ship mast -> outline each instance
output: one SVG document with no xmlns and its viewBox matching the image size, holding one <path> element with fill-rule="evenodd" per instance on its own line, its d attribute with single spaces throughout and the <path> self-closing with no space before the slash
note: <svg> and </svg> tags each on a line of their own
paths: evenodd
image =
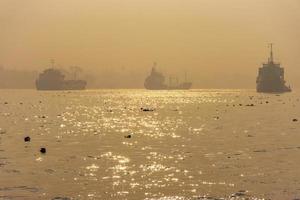
<svg viewBox="0 0 300 200">
<path fill-rule="evenodd" d="M 156 69 L 157 65 L 157 62 L 154 62 L 153 64 L 153 68 Z"/>
<path fill-rule="evenodd" d="M 271 43 L 269 44 L 270 50 L 270 54 L 269 63 L 274 63 L 274 59 L 273 50 L 273 43 Z"/>
<path fill-rule="evenodd" d="M 51 64 L 51 68 L 54 69 L 55 61 L 56 60 L 52 59 L 50 60 Z"/>
<path fill-rule="evenodd" d="M 151 72 L 152 76 L 156 71 L 156 68 L 157 64 L 155 61 L 153 64 L 152 70 L 151 68 Z"/>
</svg>

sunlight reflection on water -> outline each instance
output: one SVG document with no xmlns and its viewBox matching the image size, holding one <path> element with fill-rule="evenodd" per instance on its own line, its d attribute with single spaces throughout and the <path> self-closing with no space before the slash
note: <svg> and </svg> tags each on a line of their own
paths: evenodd
<svg viewBox="0 0 300 200">
<path fill-rule="evenodd" d="M 67 92 L 5 91 L 1 91 L 0 102 L 0 198 L 18 199 L 45 198 L 49 199 L 60 196 L 76 199 L 151 199 L 159 200 L 204 199 L 278 199 L 295 198 L 299 195 L 300 175 L 297 170 L 300 163 L 296 158 L 300 156 L 299 133 L 299 123 L 292 123 L 291 118 L 300 117 L 299 108 L 299 97 L 296 93 L 281 95 L 267 95 L 257 94 L 252 91 L 232 90 L 151 91 L 139 90 L 104 90 L 102 91 Z M 41 156 L 38 149 L 42 146 L 47 146 L 47 154 Z M 25 135 L 31 135 L 32 141 L 26 144 L 22 141 Z M 252 108 L 246 104 L 256 104 Z M 10 103 L 4 105 L 4 100 Z"/>
</svg>

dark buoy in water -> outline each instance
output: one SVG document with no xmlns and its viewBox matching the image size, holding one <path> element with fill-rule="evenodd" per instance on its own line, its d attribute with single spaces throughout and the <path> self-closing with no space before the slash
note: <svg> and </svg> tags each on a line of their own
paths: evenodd
<svg viewBox="0 0 300 200">
<path fill-rule="evenodd" d="M 124 138 L 130 139 L 132 136 L 131 135 L 128 135 L 124 136 Z"/>
<path fill-rule="evenodd" d="M 64 197 L 56 197 L 51 200 L 72 200 L 70 198 Z"/>
<path fill-rule="evenodd" d="M 291 120 L 294 122 L 298 122 L 298 119 L 294 118 L 296 119 Z"/>
<path fill-rule="evenodd" d="M 146 112 L 151 112 L 155 110 L 153 109 L 145 108 L 141 108 L 141 111 Z"/>
<path fill-rule="evenodd" d="M 31 140 L 32 139 L 28 136 L 24 138 L 24 142 L 30 142 Z"/>
<path fill-rule="evenodd" d="M 40 150 L 41 153 L 45 154 L 46 152 L 46 148 L 42 147 Z"/>
<path fill-rule="evenodd" d="M 6 132 L 6 130 L 0 128 L 0 134 L 5 134 Z"/>
</svg>

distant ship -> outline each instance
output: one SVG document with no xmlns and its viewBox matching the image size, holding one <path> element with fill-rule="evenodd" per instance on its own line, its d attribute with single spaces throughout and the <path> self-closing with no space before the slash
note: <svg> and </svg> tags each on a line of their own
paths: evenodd
<svg viewBox="0 0 300 200">
<path fill-rule="evenodd" d="M 177 82 L 174 84 L 173 85 L 171 77 L 169 85 L 165 84 L 165 79 L 164 75 L 156 70 L 156 64 L 154 64 L 154 67 L 152 67 L 151 73 L 146 79 L 144 83 L 144 87 L 149 90 L 187 90 L 191 88 L 192 87 L 192 83 L 190 82 L 184 81 L 186 82 L 179 83 L 177 78 Z"/>
<path fill-rule="evenodd" d="M 256 81 L 257 85 L 257 92 L 268 93 L 279 93 L 290 92 L 292 91 L 290 87 L 291 86 L 286 86 L 286 82 L 284 78 L 284 68 L 282 68 L 280 64 L 274 62 L 273 49 L 273 44 L 270 44 L 270 56 L 268 60 L 268 63 L 263 64 L 263 66 L 259 69 L 259 73 Z"/>
<path fill-rule="evenodd" d="M 87 82 L 83 80 L 65 80 L 65 77 L 60 70 L 52 68 L 48 68 L 50 69 L 47 69 L 41 73 L 36 81 L 36 86 L 37 90 L 83 90 L 86 88 Z"/>
</svg>

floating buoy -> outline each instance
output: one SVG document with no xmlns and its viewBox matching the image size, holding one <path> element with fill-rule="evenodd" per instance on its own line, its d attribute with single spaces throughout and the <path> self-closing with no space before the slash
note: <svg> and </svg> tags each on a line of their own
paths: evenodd
<svg viewBox="0 0 300 200">
<path fill-rule="evenodd" d="M 41 153 L 45 154 L 46 152 L 46 148 L 42 147 L 40 150 Z"/>
<path fill-rule="evenodd" d="M 24 142 L 30 142 L 31 140 L 32 139 L 28 136 L 24 138 Z"/>
</svg>

